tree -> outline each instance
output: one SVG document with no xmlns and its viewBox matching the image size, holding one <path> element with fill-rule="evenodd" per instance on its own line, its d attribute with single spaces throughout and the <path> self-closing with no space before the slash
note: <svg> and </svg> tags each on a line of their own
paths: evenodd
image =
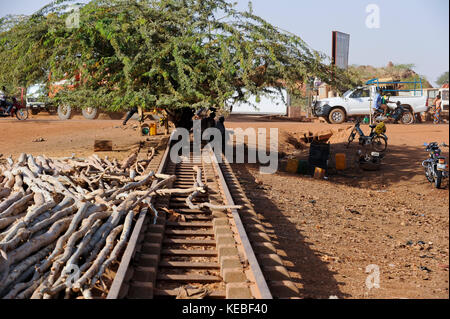
<svg viewBox="0 0 450 319">
<path fill-rule="evenodd" d="M 439 77 L 436 81 L 436 83 L 440 86 L 442 86 L 444 84 L 448 84 L 449 82 L 449 73 L 448 71 L 444 73 L 440 76 Z"/>
<path fill-rule="evenodd" d="M 226 108 L 230 100 L 244 100 L 251 94 L 259 96 L 269 93 L 268 86 L 280 92 L 282 88 L 287 88 L 294 94 L 300 94 L 299 85 L 313 77 L 318 77 L 340 90 L 353 86 L 354 82 L 346 72 L 324 64 L 325 56 L 309 47 L 300 37 L 283 32 L 250 12 L 238 12 L 233 5 L 224 0 L 97 0 L 79 6 L 80 21 L 79 28 L 67 29 L 65 22 L 69 15 L 68 7 L 73 1 L 57 0 L 28 18 L 14 22 L 0 19 L 0 60 L 5 62 L 0 65 L 0 82 L 12 81 L 14 85 L 26 85 L 46 79 L 51 72 L 52 79 L 68 78 L 81 71 L 81 80 L 76 90 L 63 90 L 57 95 L 56 100 L 84 106 L 99 107 L 111 110 L 127 109 L 134 106 L 155 107 L 163 108 L 173 115 L 180 109 L 207 107 Z"/>
</svg>

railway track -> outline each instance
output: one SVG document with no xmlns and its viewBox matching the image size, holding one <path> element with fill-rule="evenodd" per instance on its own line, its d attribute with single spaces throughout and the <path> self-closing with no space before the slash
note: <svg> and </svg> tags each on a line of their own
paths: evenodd
<svg viewBox="0 0 450 319">
<path fill-rule="evenodd" d="M 107 297 L 109 299 L 151 299 L 168 298 L 201 299 L 252 299 L 297 298 L 299 293 L 275 248 L 271 241 L 270 230 L 266 229 L 245 194 L 225 158 L 221 164 L 211 150 L 196 158 L 192 153 L 178 163 L 171 162 L 170 155 L 170 142 L 163 154 L 159 154 L 151 164 L 153 169 L 159 173 L 175 175 L 176 179 L 171 187 L 185 189 L 192 188 L 196 180 L 195 166 L 201 168 L 202 174 L 201 178 L 208 191 L 198 196 L 193 200 L 193 204 L 208 202 L 215 205 L 241 206 L 241 209 L 218 210 L 210 209 L 191 209 L 186 202 L 187 194 L 172 195 L 158 200 L 154 203 L 157 215 L 145 208 L 140 214 Z"/>
</svg>

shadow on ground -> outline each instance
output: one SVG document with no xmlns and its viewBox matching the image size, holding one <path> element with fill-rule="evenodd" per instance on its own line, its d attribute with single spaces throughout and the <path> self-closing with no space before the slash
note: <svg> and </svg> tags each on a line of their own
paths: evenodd
<svg viewBox="0 0 450 319">
<path fill-rule="evenodd" d="M 331 295 L 340 298 L 351 297 L 347 294 L 345 294 L 340 290 L 339 285 L 345 285 L 341 282 L 338 282 L 335 278 L 336 272 L 332 271 L 328 268 L 328 262 L 324 262 L 320 257 L 320 253 L 311 248 L 311 244 L 298 228 L 283 215 L 278 207 L 269 199 L 265 190 L 261 188 L 253 176 L 248 170 L 249 165 L 257 168 L 256 164 L 233 164 L 232 167 L 253 205 L 256 212 L 264 216 L 266 220 L 273 228 L 276 240 L 275 245 L 279 250 L 282 246 L 285 253 L 281 257 L 287 262 L 286 267 L 291 274 L 293 282 L 296 283 L 300 291 L 300 298 L 328 299 Z"/>
<path fill-rule="evenodd" d="M 336 153 L 345 153 L 347 158 L 347 170 L 340 172 L 330 168 L 330 182 L 361 188 L 380 189 L 404 182 L 411 183 L 427 183 L 422 165 L 423 161 L 429 157 L 424 147 L 418 147 L 403 145 L 389 145 L 384 157 L 381 162 L 380 170 L 374 171 L 366 171 L 361 169 L 357 162 L 359 157 L 357 152 L 360 148 L 357 142 L 353 142 L 348 149 L 346 143 L 331 144 L 332 151 L 331 158 L 332 167 L 335 167 L 334 162 L 334 157 Z M 442 148 L 442 154 L 448 158 L 448 149 Z"/>
<path fill-rule="evenodd" d="M 290 221 L 282 212 L 284 208 L 278 206 L 271 199 L 265 188 L 261 186 L 256 174 L 252 174 L 249 170 L 259 170 L 260 164 L 242 163 L 244 164 L 232 164 L 233 169 L 252 203 L 257 213 L 262 214 L 267 221 L 273 228 L 279 245 L 285 252 L 284 258 L 289 265 L 287 270 L 299 276 L 293 276 L 293 281 L 297 283 L 300 288 L 300 298 L 328 298 L 333 295 L 342 298 L 352 297 L 342 292 L 340 288 L 345 284 L 336 280 L 336 272 L 330 269 L 330 263 L 321 259 L 322 252 L 312 249 L 312 243 L 308 242 L 308 237 L 302 234 L 301 227 Z M 389 145 L 379 171 L 365 171 L 360 169 L 356 162 L 356 154 L 359 147 L 358 142 L 353 142 L 348 149 L 346 143 L 336 143 L 331 146 L 331 158 L 337 153 L 346 153 L 348 169 L 339 173 L 330 169 L 327 182 L 363 189 L 381 190 L 400 183 L 404 185 L 422 184 L 426 187 L 433 187 L 426 179 L 421 163 L 429 156 L 424 148 L 404 145 Z M 249 152 L 255 149 L 245 147 L 245 161 L 247 161 Z M 443 155 L 448 157 L 448 149 L 442 149 Z M 448 189 L 448 180 L 441 186 Z M 296 175 L 299 179 L 307 178 L 300 175 Z M 309 149 L 304 152 L 307 158 Z M 277 172 L 281 175 L 289 174 Z M 280 158 L 283 154 L 278 154 Z"/>
<path fill-rule="evenodd" d="M 365 149 L 360 147 L 357 142 L 353 142 L 347 149 L 347 143 L 339 143 L 331 144 L 330 164 L 327 172 L 328 180 L 330 183 L 343 184 L 353 187 L 378 190 L 402 182 L 415 182 L 427 184 L 422 162 L 428 158 L 428 154 L 425 150 L 425 147 L 418 147 L 403 145 L 389 145 L 381 162 L 380 169 L 375 171 L 368 171 L 361 169 L 357 162 L 359 158 L 357 151 L 359 150 L 371 152 L 371 149 Z M 347 168 L 342 171 L 335 171 L 335 157 L 336 153 L 342 153 L 346 154 L 346 158 Z M 283 172 L 289 154 L 281 153 L 276 152 L 279 160 L 278 167 L 278 172 Z M 309 145 L 308 148 L 303 150 L 300 155 L 297 154 L 296 158 L 304 160 L 308 160 L 309 152 Z M 247 160 L 249 152 L 255 152 L 255 148 L 250 148 L 245 145 L 245 159 Z M 441 148 L 442 152 L 442 156 L 449 158 L 448 148 Z M 443 188 L 448 187 L 448 179 L 442 186 Z M 303 178 L 300 174 L 298 178 Z"/>
</svg>

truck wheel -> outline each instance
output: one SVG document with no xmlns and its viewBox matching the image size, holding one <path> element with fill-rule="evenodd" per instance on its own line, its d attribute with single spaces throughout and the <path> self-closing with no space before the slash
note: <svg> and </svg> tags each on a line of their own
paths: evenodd
<svg viewBox="0 0 450 319">
<path fill-rule="evenodd" d="M 39 112 L 39 110 L 35 108 L 31 108 L 31 114 L 33 115 L 37 115 Z"/>
<path fill-rule="evenodd" d="M 341 124 L 345 122 L 346 117 L 345 113 L 342 109 L 336 108 L 338 109 L 333 109 L 329 114 L 328 118 L 331 124 Z"/>
<path fill-rule="evenodd" d="M 402 116 L 401 120 L 402 124 L 409 125 L 414 123 L 414 118 L 413 114 L 409 111 L 405 111 Z"/>
<path fill-rule="evenodd" d="M 71 106 L 66 104 L 64 105 L 59 105 L 58 108 L 57 112 L 60 119 L 62 120 L 66 120 L 70 119 L 70 118 L 72 114 Z"/>
<path fill-rule="evenodd" d="M 312 108 L 312 112 L 314 116 L 319 117 L 322 115 L 323 115 L 323 106 L 316 106 Z"/>
<path fill-rule="evenodd" d="M 85 118 L 91 120 L 96 119 L 98 116 L 98 109 L 96 108 L 91 107 L 87 107 L 87 108 L 82 109 L 82 113 L 84 117 Z"/>
</svg>

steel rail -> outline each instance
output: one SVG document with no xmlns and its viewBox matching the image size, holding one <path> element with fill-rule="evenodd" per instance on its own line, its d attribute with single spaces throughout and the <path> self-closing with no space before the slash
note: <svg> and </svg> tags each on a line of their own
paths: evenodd
<svg viewBox="0 0 450 319">
<path fill-rule="evenodd" d="M 255 289 L 253 293 L 257 299 L 271 299 L 273 298 L 252 246 L 248 237 L 239 213 L 237 209 L 230 209 L 231 217 L 234 221 L 235 227 L 237 231 L 238 241 L 243 249 L 244 256 L 248 262 L 250 279 L 253 283 Z M 123 255 L 118 269 L 106 299 L 118 299 L 123 297 L 123 286 L 126 282 L 129 268 L 132 267 L 132 263 L 138 244 L 138 239 L 144 230 L 144 222 L 149 210 L 142 210 L 135 225 L 128 244 Z M 217 156 L 208 144 L 206 151 L 212 166 L 212 170 L 215 174 L 217 184 L 221 190 L 224 203 L 231 206 L 235 205 L 225 177 L 219 164 Z M 170 162 L 170 155 L 172 144 L 169 140 L 164 154 L 159 165 L 157 173 L 162 174 L 167 168 Z M 153 187 L 158 181 L 154 181 L 151 186 Z"/>
<path fill-rule="evenodd" d="M 106 299 L 118 299 L 120 291 L 125 280 L 126 274 L 129 267 L 135 251 L 140 233 L 141 233 L 144 221 L 146 217 L 148 210 L 143 210 L 145 211 L 141 211 L 138 219 L 136 223 L 126 249 L 123 255 L 121 260 L 120 265 L 116 274 L 109 292 Z M 162 158 L 158 169 L 157 174 L 162 174 L 168 161 L 171 145 L 171 141 L 169 140 L 164 154 Z M 154 187 L 159 181 L 155 180 L 150 187 Z"/>
<path fill-rule="evenodd" d="M 261 299 L 273 299 L 273 298 L 255 254 L 251 245 L 238 211 L 235 209 L 231 209 L 231 212 L 236 225 L 237 230 L 247 259 L 252 273 L 255 279 L 255 283 L 258 291 L 260 294 Z M 225 197 L 226 205 L 235 205 L 224 176 L 222 171 L 219 165 L 217 156 L 212 150 L 208 144 L 211 160 L 212 158 L 213 165 L 216 172 L 219 177 L 219 182 Z M 223 156 L 221 160 L 226 160 Z"/>
</svg>

